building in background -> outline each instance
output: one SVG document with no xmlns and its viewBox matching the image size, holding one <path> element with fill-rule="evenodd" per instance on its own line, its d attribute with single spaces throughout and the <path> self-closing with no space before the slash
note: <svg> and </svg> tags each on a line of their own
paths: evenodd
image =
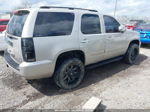
<svg viewBox="0 0 150 112">
<path fill-rule="evenodd" d="M 1 14 L 0 12 L 0 19 L 10 19 L 11 15 L 10 13 L 3 13 Z"/>
</svg>

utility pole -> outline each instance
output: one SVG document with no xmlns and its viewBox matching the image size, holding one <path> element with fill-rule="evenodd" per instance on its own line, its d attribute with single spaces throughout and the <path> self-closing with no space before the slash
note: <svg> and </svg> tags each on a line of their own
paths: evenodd
<svg viewBox="0 0 150 112">
<path fill-rule="evenodd" d="M 31 8 L 32 4 L 28 1 L 30 0 L 26 0 L 26 6 L 27 8 Z"/>
<path fill-rule="evenodd" d="M 116 15 L 117 5 L 117 1 L 119 0 L 116 0 L 115 3 L 114 15 L 115 18 Z"/>
</svg>

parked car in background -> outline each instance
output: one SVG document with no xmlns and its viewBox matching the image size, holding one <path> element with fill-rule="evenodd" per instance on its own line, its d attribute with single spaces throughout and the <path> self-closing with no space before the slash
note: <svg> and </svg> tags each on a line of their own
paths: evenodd
<svg viewBox="0 0 150 112">
<path fill-rule="evenodd" d="M 139 32 L 140 34 L 140 39 L 141 43 L 146 44 L 150 44 L 150 24 L 140 24 L 142 25 L 137 25 L 139 26 L 134 29 L 134 30 Z"/>
<path fill-rule="evenodd" d="M 9 19 L 0 19 L 0 32 L 4 32 L 2 31 L 6 30 L 7 25 L 9 21 Z"/>
<path fill-rule="evenodd" d="M 146 22 L 142 20 L 130 20 L 128 24 L 126 25 L 127 29 L 129 29 L 134 30 L 138 25 L 143 24 Z"/>
<path fill-rule="evenodd" d="M 139 51 L 140 42 L 139 39 L 139 33 L 135 31 L 126 30 L 125 26 L 121 25 L 116 19 L 110 16 L 106 15 L 99 14 L 96 10 L 73 8 L 65 7 L 59 7 L 43 6 L 43 7 L 32 9 L 25 9 L 17 11 L 14 14 L 8 25 L 6 37 L 8 48 L 4 54 L 4 57 L 7 65 L 19 74 L 23 76 L 27 79 L 37 79 L 49 77 L 53 77 L 55 82 L 58 87 L 65 89 L 72 89 L 78 86 L 83 80 L 85 71 L 85 67 L 101 62 L 101 64 L 104 64 L 123 59 L 127 64 L 133 64 L 137 58 Z"/>
<path fill-rule="evenodd" d="M 129 29 L 133 30 L 136 26 L 135 25 L 131 25 L 130 23 L 130 25 L 128 24 L 126 25 L 127 29 Z"/>
<path fill-rule="evenodd" d="M 1 32 L 0 33 L 0 51 L 4 51 L 7 47 L 7 45 L 5 39 L 5 31 Z"/>
</svg>

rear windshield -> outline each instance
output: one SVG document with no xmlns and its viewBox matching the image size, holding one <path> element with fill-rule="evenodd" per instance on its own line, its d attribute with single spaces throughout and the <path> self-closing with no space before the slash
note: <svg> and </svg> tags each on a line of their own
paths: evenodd
<svg viewBox="0 0 150 112">
<path fill-rule="evenodd" d="M 0 21 L 0 25 L 7 25 L 8 23 L 8 21 Z"/>
<path fill-rule="evenodd" d="M 27 17 L 29 15 L 29 11 L 17 11 L 19 12 L 15 12 L 15 13 L 10 21 L 8 25 L 7 32 L 7 33 L 12 35 L 21 37 L 23 28 Z"/>
<path fill-rule="evenodd" d="M 74 14 L 72 13 L 55 12 L 54 12 L 39 12 L 37 17 L 35 25 L 34 32 L 33 36 L 36 37 L 55 36 L 70 35 L 72 31 L 74 20 Z"/>
</svg>

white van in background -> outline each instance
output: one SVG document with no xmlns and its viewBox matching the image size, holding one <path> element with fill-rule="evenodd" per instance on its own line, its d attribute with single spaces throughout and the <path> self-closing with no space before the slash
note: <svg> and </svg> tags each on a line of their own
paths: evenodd
<svg viewBox="0 0 150 112">
<path fill-rule="evenodd" d="M 7 31 L 2 31 L 4 32 L 0 33 L 0 51 L 4 51 L 7 47 L 7 45 L 5 39 L 5 32 Z"/>
</svg>

